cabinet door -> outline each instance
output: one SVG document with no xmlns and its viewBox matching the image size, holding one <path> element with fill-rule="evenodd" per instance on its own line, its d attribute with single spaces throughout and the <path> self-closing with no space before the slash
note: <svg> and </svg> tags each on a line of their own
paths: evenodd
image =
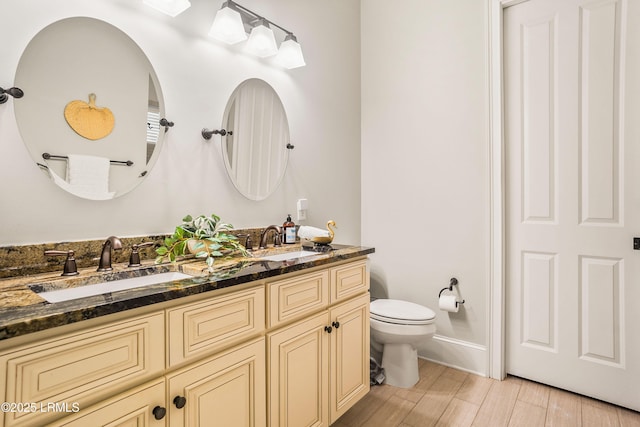
<svg viewBox="0 0 640 427">
<path fill-rule="evenodd" d="M 165 385 L 164 378 L 152 382 L 117 396 L 107 401 L 89 408 L 82 408 L 76 415 L 68 417 L 50 427 L 83 427 L 94 426 L 117 427 L 165 427 L 165 416 L 158 420 L 154 414 L 154 410 L 159 411 L 165 410 Z M 161 413 L 157 412 L 159 418 Z"/>
<path fill-rule="evenodd" d="M 330 356 L 330 422 L 334 422 L 369 391 L 370 385 L 370 366 L 369 362 L 370 344 L 369 307 L 370 298 L 368 293 L 334 307 L 329 311 L 333 329 L 330 338 L 331 347 Z"/>
<path fill-rule="evenodd" d="M 302 426 L 309 427 L 328 426 L 328 385 L 329 335 L 325 329 L 328 325 L 329 314 L 325 311 L 321 313 L 282 329 L 267 336 L 269 384 L 268 401 L 270 427 L 283 426 Z"/>
<path fill-rule="evenodd" d="M 175 427 L 185 426 L 194 427 L 200 426 L 205 427 L 262 427 L 266 425 L 266 407 L 265 338 L 260 338 L 245 345 L 236 347 L 168 376 L 169 406 L 168 410 L 169 418 L 168 425 Z"/>
</svg>

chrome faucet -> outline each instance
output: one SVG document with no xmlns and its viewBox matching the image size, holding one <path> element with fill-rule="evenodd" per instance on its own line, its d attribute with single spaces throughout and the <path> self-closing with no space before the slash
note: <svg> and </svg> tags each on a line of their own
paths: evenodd
<svg viewBox="0 0 640 427">
<path fill-rule="evenodd" d="M 274 246 L 281 246 L 281 230 L 279 226 L 274 225 L 270 225 L 261 233 L 261 237 L 259 247 L 261 249 L 265 249 L 267 245 L 267 240 L 268 232 L 272 230 L 275 232 L 274 241 Z"/>
<path fill-rule="evenodd" d="M 110 271 L 113 269 L 111 264 L 112 254 L 112 249 L 117 250 L 122 249 L 122 244 L 120 239 L 114 236 L 110 236 L 103 244 L 99 264 L 97 271 Z"/>
</svg>

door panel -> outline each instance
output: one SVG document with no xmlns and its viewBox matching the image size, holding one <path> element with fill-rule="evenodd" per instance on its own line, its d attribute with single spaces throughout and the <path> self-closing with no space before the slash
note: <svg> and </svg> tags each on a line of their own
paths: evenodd
<svg viewBox="0 0 640 427">
<path fill-rule="evenodd" d="M 640 410 L 640 343 L 632 329 L 640 320 L 639 312 L 633 305 L 639 301 L 640 253 L 632 249 L 632 236 L 640 231 L 640 176 L 632 164 L 640 153 L 637 147 L 640 142 L 640 54 L 640 2 L 625 0 L 529 0 L 504 10 L 504 55 L 506 185 L 506 231 L 507 372 L 635 409 Z"/>
</svg>

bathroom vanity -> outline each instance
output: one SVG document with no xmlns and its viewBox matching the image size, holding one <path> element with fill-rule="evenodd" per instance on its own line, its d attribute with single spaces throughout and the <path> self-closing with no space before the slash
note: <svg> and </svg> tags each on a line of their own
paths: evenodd
<svg viewBox="0 0 640 427">
<path fill-rule="evenodd" d="M 230 426 L 330 425 L 369 391 L 369 275 L 366 256 L 375 251 L 371 248 L 335 245 L 337 250 L 289 259 L 245 258 L 221 264 L 212 274 L 202 274 L 203 263 L 191 261 L 160 266 L 144 265 L 138 270 L 142 276 L 154 268 L 178 270 L 191 276 L 185 279 L 49 304 L 27 286 L 35 281 L 51 281 L 52 274 L 0 280 L 2 299 L 13 298 L 15 305 L 0 308 L 0 382 L 7 385 L 0 390 L 0 402 L 10 402 L 0 419 L 1 427 L 53 425 L 58 426 L 120 425 L 179 426 L 183 425 Z"/>
</svg>

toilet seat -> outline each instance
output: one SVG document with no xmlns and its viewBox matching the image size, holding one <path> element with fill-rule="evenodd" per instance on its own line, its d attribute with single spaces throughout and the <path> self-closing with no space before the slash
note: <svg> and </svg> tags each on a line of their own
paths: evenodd
<svg viewBox="0 0 640 427">
<path fill-rule="evenodd" d="M 391 299 L 377 299 L 370 303 L 370 318 L 383 322 L 404 325 L 427 325 L 435 322 L 435 313 L 429 308 L 411 302 Z"/>
</svg>

